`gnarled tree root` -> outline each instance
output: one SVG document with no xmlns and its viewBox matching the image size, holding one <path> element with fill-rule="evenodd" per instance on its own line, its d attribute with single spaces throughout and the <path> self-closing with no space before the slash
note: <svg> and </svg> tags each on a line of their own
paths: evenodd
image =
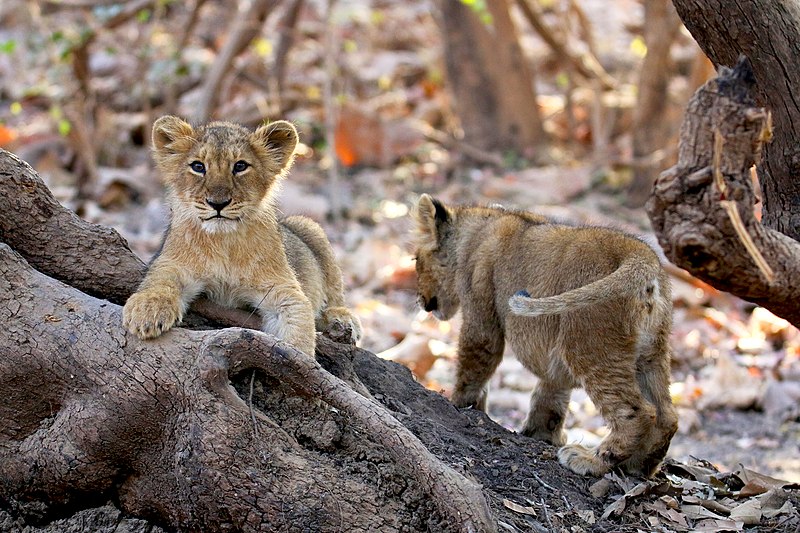
<svg viewBox="0 0 800 533">
<path fill-rule="evenodd" d="M 0 389 L 6 395 L 0 413 L 0 499 L 46 503 L 55 509 L 75 507 L 81 499 L 103 496 L 117 499 L 124 511 L 179 530 L 293 531 L 310 528 L 316 531 L 394 531 L 413 519 L 414 508 L 433 503 L 425 519 L 437 516 L 446 531 L 491 531 L 495 527 L 479 487 L 430 455 L 423 445 L 380 405 L 354 392 L 349 386 L 320 367 L 316 361 L 262 333 L 250 330 L 192 331 L 177 328 L 154 341 L 140 341 L 123 331 L 119 306 L 92 298 L 37 272 L 7 246 L 0 243 L 0 329 L 9 334 L 0 337 L 0 352 L 7 355 L 0 364 Z M 412 479 L 400 501 L 382 498 L 378 489 L 362 477 L 346 475 L 323 451 L 333 443 L 346 449 L 357 435 L 386 451 Z M 230 385 L 231 373 L 251 368 L 261 370 L 276 387 L 287 415 L 312 412 L 321 425 L 313 445 L 303 446 L 280 425 L 247 404 Z"/>
</svg>

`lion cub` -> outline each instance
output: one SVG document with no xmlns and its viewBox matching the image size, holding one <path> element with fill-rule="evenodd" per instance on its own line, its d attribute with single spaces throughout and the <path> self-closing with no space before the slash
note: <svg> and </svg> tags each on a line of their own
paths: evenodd
<svg viewBox="0 0 800 533">
<path fill-rule="evenodd" d="M 191 301 L 202 293 L 224 306 L 253 308 L 261 314 L 263 329 L 312 356 L 315 352 L 315 328 L 323 330 L 336 320 L 352 332 L 354 342 L 360 338 L 361 328 L 358 318 L 344 306 L 342 275 L 322 228 L 310 219 L 297 216 L 278 221 L 274 195 L 292 162 L 298 137 L 295 127 L 287 121 L 277 121 L 260 127 L 253 132 L 232 123 L 214 122 L 196 129 L 177 117 L 165 116 L 154 122 L 152 137 L 155 162 L 167 186 L 171 217 L 161 251 L 153 261 L 137 292 L 128 299 L 123 310 L 124 326 L 142 339 L 157 337 L 181 320 Z"/>
<path fill-rule="evenodd" d="M 650 476 L 656 471 L 677 428 L 677 417 L 669 395 L 671 306 L 669 281 L 654 251 L 638 239 L 608 228 L 563 226 L 531 213 L 479 207 L 450 207 L 423 194 L 415 209 L 418 284 L 420 305 L 441 320 L 448 320 L 461 306 L 463 319 L 459 340 L 457 379 L 451 400 L 457 406 L 485 410 L 488 381 L 500 362 L 506 340 L 522 364 L 540 378 L 522 433 L 561 446 L 558 455 L 560 462 L 576 473 L 600 476 L 619 464 L 630 472 Z M 563 426 L 572 387 L 582 386 L 600 410 L 611 431 L 597 449 L 591 450 L 577 444 L 565 445 Z"/>
</svg>

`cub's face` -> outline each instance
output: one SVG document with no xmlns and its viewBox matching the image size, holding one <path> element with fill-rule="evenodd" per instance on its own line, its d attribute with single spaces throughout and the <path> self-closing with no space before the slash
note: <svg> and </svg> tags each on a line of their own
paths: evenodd
<svg viewBox="0 0 800 533">
<path fill-rule="evenodd" d="M 458 310 L 460 303 L 455 286 L 455 258 L 454 239 L 450 238 L 454 221 L 452 213 L 441 203 L 427 195 L 422 195 L 413 214 L 417 226 L 416 237 L 416 267 L 419 305 L 431 313 L 439 320 L 447 320 L 453 317 Z"/>
<path fill-rule="evenodd" d="M 165 116 L 156 121 L 153 128 L 153 142 L 154 158 L 171 193 L 172 215 L 175 220 L 196 222 L 208 233 L 236 231 L 241 225 L 267 208 L 280 180 L 291 164 L 298 137 L 296 129 L 289 122 L 279 121 L 263 126 L 253 132 L 232 123 L 214 122 L 196 129 L 177 117 Z"/>
</svg>

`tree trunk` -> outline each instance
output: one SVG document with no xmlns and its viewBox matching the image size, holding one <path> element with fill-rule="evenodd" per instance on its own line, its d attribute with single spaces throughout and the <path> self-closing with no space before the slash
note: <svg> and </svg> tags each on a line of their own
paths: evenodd
<svg viewBox="0 0 800 533">
<path fill-rule="evenodd" d="M 700 88 L 689 102 L 680 135 L 678 163 L 659 177 L 646 208 L 660 243 L 670 260 L 716 287 L 765 307 L 800 328 L 800 243 L 756 220 L 753 210 L 755 197 L 750 172 L 760 153 L 763 143 L 770 135 L 768 112 L 756 106 L 750 95 L 754 81 L 748 62 L 743 59 L 734 70 L 725 69 L 720 75 Z"/>
<path fill-rule="evenodd" d="M 536 100 L 533 72 L 519 45 L 517 31 L 511 19 L 507 0 L 487 0 L 487 6 L 491 21 L 483 20 L 463 2 L 451 0 L 439 0 L 439 20 L 444 40 L 446 71 L 450 90 L 453 95 L 453 104 L 464 131 L 464 139 L 469 144 L 488 151 L 513 152 L 534 159 L 545 140 L 543 127 Z"/>
<path fill-rule="evenodd" d="M 647 52 L 640 71 L 637 100 L 634 116 L 633 141 L 634 175 L 628 194 L 628 203 L 633 206 L 641 207 L 649 197 L 652 186 L 659 172 L 667 167 L 665 149 L 674 132 L 671 121 L 667 117 L 669 106 L 668 84 L 674 70 L 670 56 L 670 49 L 679 32 L 681 24 L 671 0 L 645 0 L 644 37 L 647 48 Z"/>
<path fill-rule="evenodd" d="M 681 19 L 704 51 L 715 64 L 733 65 L 741 53 L 749 58 L 755 75 L 757 102 L 771 111 L 774 127 L 774 140 L 766 145 L 758 169 L 763 199 L 762 224 L 800 241 L 800 145 L 796 142 L 800 135 L 800 72 L 796 66 L 800 60 L 800 4 L 795 0 L 673 0 Z"/>
</svg>

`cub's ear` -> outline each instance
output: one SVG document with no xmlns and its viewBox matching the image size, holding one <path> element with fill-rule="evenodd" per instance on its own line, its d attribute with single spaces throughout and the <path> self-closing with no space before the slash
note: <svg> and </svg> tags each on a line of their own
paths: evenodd
<svg viewBox="0 0 800 533">
<path fill-rule="evenodd" d="M 152 136 L 152 143 L 154 151 L 158 154 L 174 154 L 188 151 L 194 142 L 194 131 L 191 125 L 179 118 L 171 115 L 166 115 L 156 120 L 153 125 Z"/>
<path fill-rule="evenodd" d="M 420 244 L 425 245 L 426 243 L 435 247 L 442 236 L 443 232 L 444 226 L 451 222 L 453 214 L 443 203 L 427 194 L 423 194 L 419 199 L 413 212 L 413 216 L 417 227 L 417 232 L 420 236 L 422 241 Z"/>
<path fill-rule="evenodd" d="M 284 120 L 280 120 L 259 127 L 251 136 L 252 142 L 256 145 L 261 146 L 266 148 L 270 157 L 275 161 L 281 171 L 286 171 L 293 161 L 295 149 L 299 138 L 298 133 L 294 125 L 289 122 Z"/>
</svg>

